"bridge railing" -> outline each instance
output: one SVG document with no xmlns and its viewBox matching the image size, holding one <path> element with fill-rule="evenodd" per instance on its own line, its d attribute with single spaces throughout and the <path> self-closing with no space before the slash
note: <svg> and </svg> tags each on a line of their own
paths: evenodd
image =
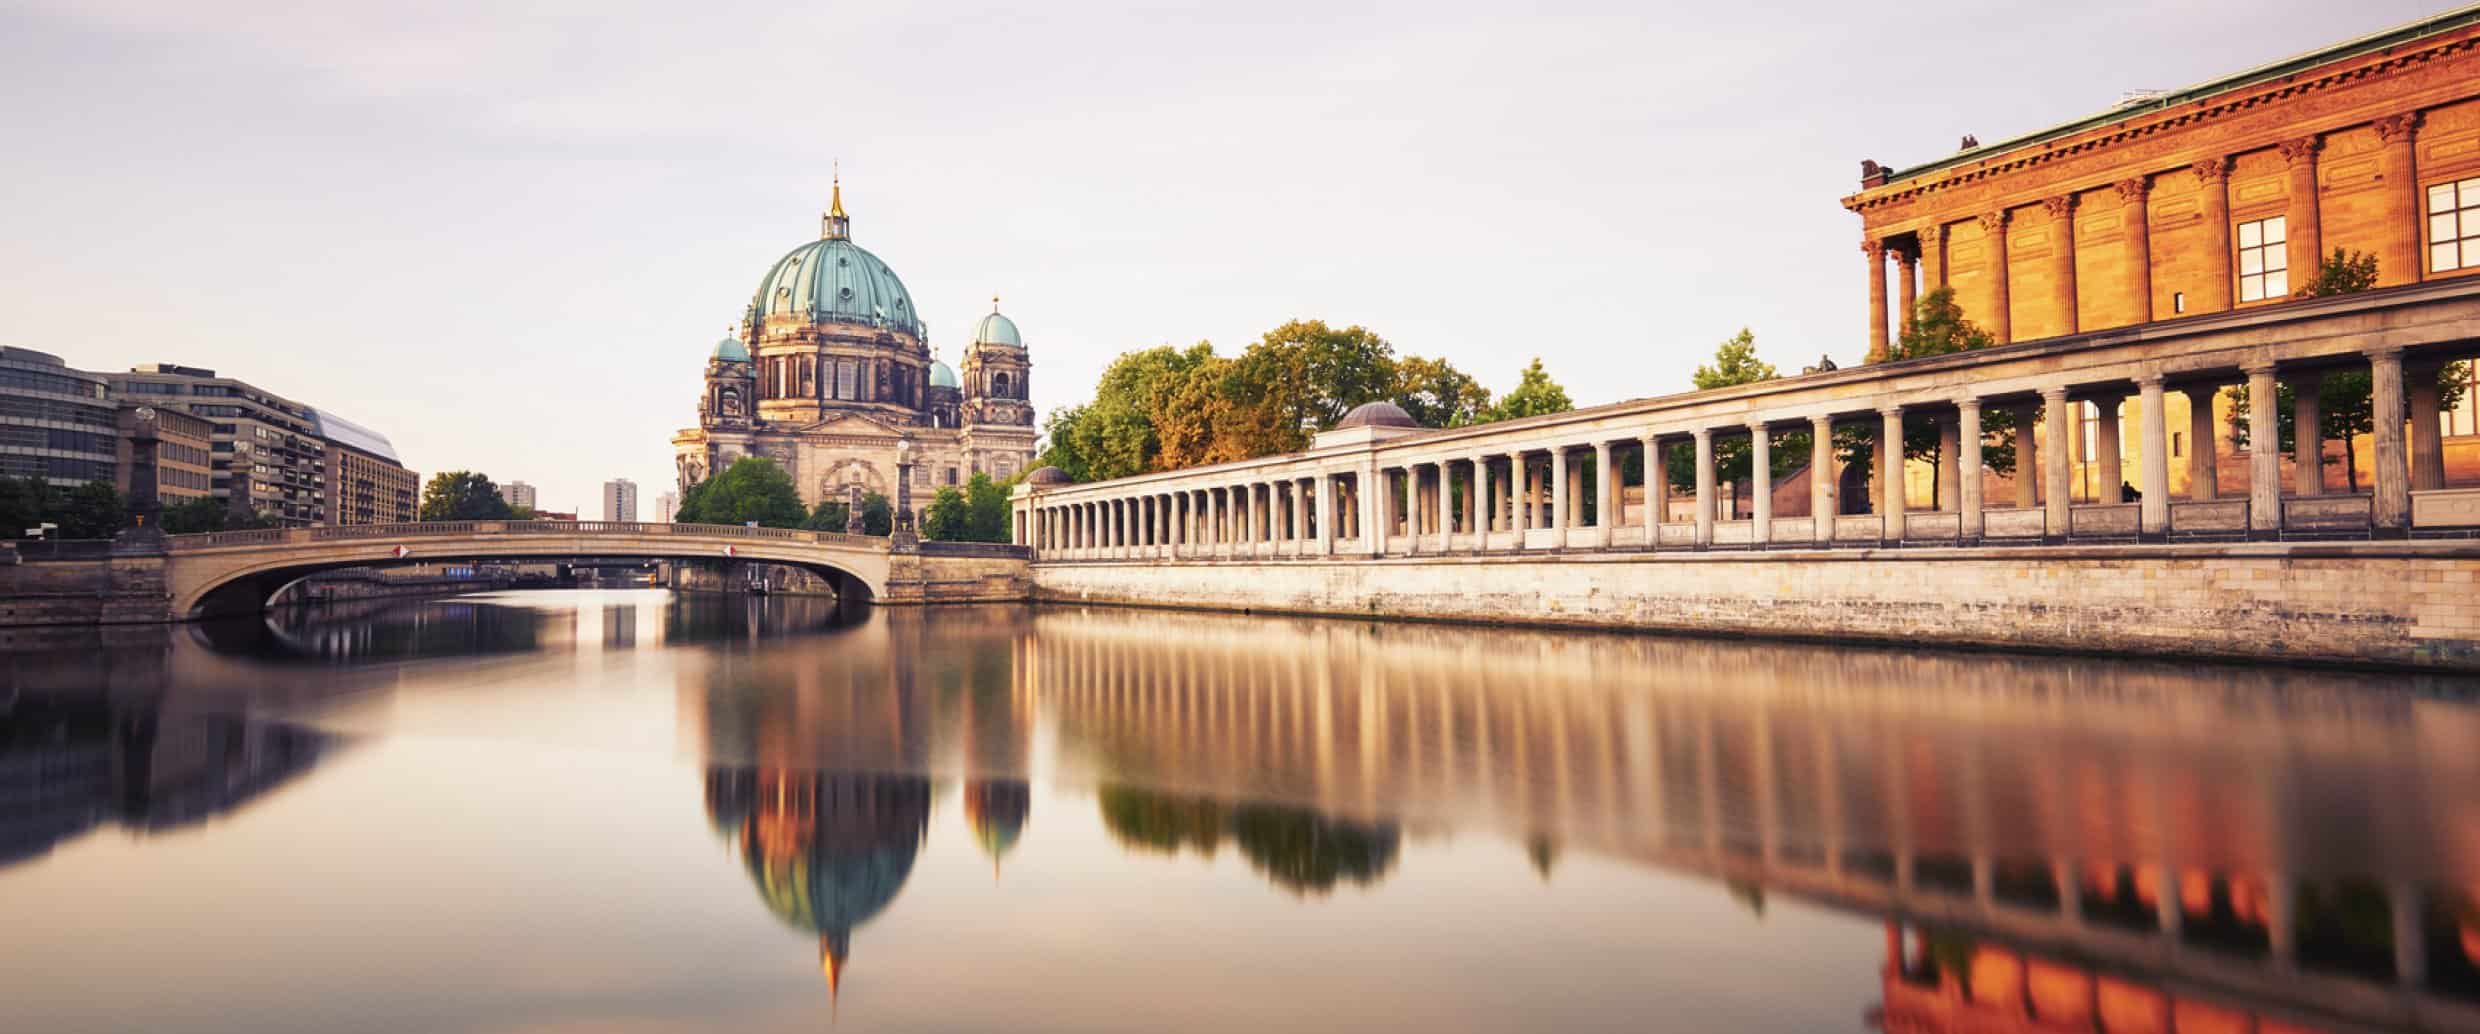
<svg viewBox="0 0 2480 1034">
<path fill-rule="evenodd" d="M 187 550 L 236 546 L 441 536 L 542 535 L 676 536 L 808 543 L 864 549 L 885 549 L 887 538 L 822 531 L 732 525 L 649 522 L 563 521 L 432 521 L 406 523 L 218 532 L 168 536 L 170 549 Z"/>
</svg>

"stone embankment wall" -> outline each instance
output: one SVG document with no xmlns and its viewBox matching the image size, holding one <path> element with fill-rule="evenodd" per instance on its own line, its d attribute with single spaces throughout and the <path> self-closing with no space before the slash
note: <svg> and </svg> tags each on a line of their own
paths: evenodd
<svg viewBox="0 0 2480 1034">
<path fill-rule="evenodd" d="M 14 550 L 0 550 L 0 626 L 81 625 L 163 621 L 169 603 L 164 560 L 161 556 L 130 556 L 20 563 Z"/>
<path fill-rule="evenodd" d="M 1032 565 L 1018 556 L 998 555 L 988 555 L 898 554 L 892 558 L 888 594 L 879 602 L 893 604 L 923 604 L 995 602 L 1020 602 L 1031 598 L 1033 592 Z"/>
<path fill-rule="evenodd" d="M 1688 633 L 2207 657 L 2480 671 L 2480 542 L 2388 542 L 1881 550 L 1273 561 L 1260 563 L 1046 562 L 1034 568 L 1035 596 L 1040 600 L 1521 624 L 1586 626 Z"/>
</svg>

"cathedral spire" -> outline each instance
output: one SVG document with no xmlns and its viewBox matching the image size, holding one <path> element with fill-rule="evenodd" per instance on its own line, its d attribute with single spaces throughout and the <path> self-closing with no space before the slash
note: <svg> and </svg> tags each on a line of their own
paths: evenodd
<svg viewBox="0 0 2480 1034">
<path fill-rule="evenodd" d="M 849 219 L 841 202 L 840 189 L 840 161 L 834 168 L 830 208 L 823 218 L 822 238 L 832 240 L 849 239 Z"/>
</svg>

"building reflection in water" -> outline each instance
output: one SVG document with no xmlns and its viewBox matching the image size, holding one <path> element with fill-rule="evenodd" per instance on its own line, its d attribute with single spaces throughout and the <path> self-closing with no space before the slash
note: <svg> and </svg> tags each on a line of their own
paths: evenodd
<svg viewBox="0 0 2480 1034">
<path fill-rule="evenodd" d="M 734 844 L 762 900 L 783 922 L 818 937 L 821 969 L 832 993 L 838 993 L 854 930 L 875 917 L 893 901 L 910 875 L 926 831 L 933 789 L 925 776 L 818 772 L 788 769 L 712 767 L 706 773 L 706 806 L 714 830 Z"/>
<path fill-rule="evenodd" d="M 2442 696 L 2468 693 L 2463 683 L 2267 669 L 1866 650 L 1073 608 L 890 611 L 846 635 L 717 659 L 683 703 L 718 763 L 903 772 L 959 771 L 969 780 L 1025 778 L 1032 743 L 1048 742 L 1047 781 L 1094 792 L 1104 823 L 1131 851 L 1217 853 L 1227 840 L 1273 883 L 1300 895 L 1380 880 L 1397 862 L 1404 830 L 1488 830 L 1519 846 L 1511 865 L 1585 853 L 1706 877 L 1755 902 L 1781 896 L 1889 920 L 1931 946 L 1966 940 L 1992 961 L 1948 958 L 1945 987 L 1970 991 L 2019 958 L 2028 1020 L 2101 1015 L 2115 1031 L 2193 1015 L 2177 1029 L 2211 1029 L 2208 1016 L 2254 1017 L 2259 1027 L 2479 1026 L 2472 965 L 2480 935 L 2470 894 L 2480 888 L 2480 801 L 2442 791 L 2480 778 L 2480 712 Z M 1009 793 L 969 783 L 976 833 L 1003 851 L 1023 830 Z M 1914 1008 L 1920 965 L 1891 965 L 1885 1014 L 1921 1029 L 1965 1029 Z M 2081 1006 L 2042 973 L 2084 972 Z"/>
<path fill-rule="evenodd" d="M 0 705 L 0 868 L 40 857 L 56 846 L 109 823 L 140 832 L 158 832 L 192 825 L 241 807 L 302 776 L 333 747 L 327 735 L 289 725 L 253 720 L 240 714 L 167 707 L 162 697 L 140 698 L 85 692 L 16 695 Z"/>
</svg>

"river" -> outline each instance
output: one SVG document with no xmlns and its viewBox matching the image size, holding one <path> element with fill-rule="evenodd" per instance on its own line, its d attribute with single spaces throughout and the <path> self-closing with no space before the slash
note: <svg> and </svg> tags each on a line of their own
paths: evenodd
<svg viewBox="0 0 2480 1034">
<path fill-rule="evenodd" d="M 0 629 L 0 1027 L 13 1031 L 962 1031 L 1903 1031 L 2480 1030 L 2480 714 L 2468 681 L 2395 675 L 1046 606 L 885 609 L 851 615 L 817 600 L 587 590 L 331 605 L 234 624 L 101 630 Z"/>
</svg>

